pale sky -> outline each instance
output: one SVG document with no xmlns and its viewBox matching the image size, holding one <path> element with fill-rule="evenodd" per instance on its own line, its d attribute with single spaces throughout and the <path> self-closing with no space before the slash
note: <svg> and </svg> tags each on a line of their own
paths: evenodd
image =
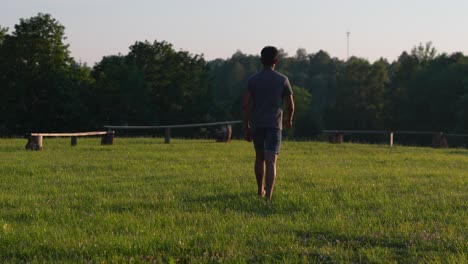
<svg viewBox="0 0 468 264">
<path fill-rule="evenodd" d="M 350 55 L 366 58 L 371 61 L 384 57 L 391 61 L 397 58 L 403 51 L 407 51 L 419 43 L 431 41 L 439 52 L 451 53 L 460 51 L 468 55 L 468 0 L 284 0 L 164 0 L 0 0 L 0 26 L 9 27 L 11 32 L 21 18 L 28 18 L 40 12 L 50 14 L 65 26 L 72 57 L 91 66 L 104 56 L 120 53 L 127 54 L 129 46 L 136 41 L 152 40 L 167 41 L 173 44 L 176 50 L 185 50 L 195 54 L 203 54 L 208 61 L 217 58 L 229 58 L 237 49 L 247 54 L 258 54 L 263 46 L 272 45 L 282 48 L 290 55 L 294 55 L 298 48 L 305 48 L 308 53 L 314 53 L 321 49 L 327 51 L 331 56 L 346 59 L 346 31 L 350 30 Z"/>
</svg>

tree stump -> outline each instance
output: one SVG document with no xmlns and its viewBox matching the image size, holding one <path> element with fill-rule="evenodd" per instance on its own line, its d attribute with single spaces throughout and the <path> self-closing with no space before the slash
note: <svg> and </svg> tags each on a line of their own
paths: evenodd
<svg viewBox="0 0 468 264">
<path fill-rule="evenodd" d="M 432 141 L 432 147 L 435 148 L 448 148 L 448 141 L 446 135 L 443 134 L 443 133 L 439 133 L 437 134 L 433 134 Z"/>
<path fill-rule="evenodd" d="M 231 140 L 232 136 L 232 125 L 228 124 L 220 127 L 216 132 L 216 142 L 228 142 Z"/>
<path fill-rule="evenodd" d="M 342 133 L 334 133 L 336 134 L 329 135 L 329 142 L 335 144 L 342 144 L 344 140 L 344 134 Z"/>
<path fill-rule="evenodd" d="M 28 141 L 25 147 L 26 150 L 35 150 L 33 151 L 43 150 L 43 137 L 41 136 L 29 136 L 28 139 Z"/>
<path fill-rule="evenodd" d="M 101 145 L 112 145 L 113 143 L 114 136 L 115 132 L 113 131 L 108 131 L 107 133 L 102 136 L 101 141 Z"/>
</svg>

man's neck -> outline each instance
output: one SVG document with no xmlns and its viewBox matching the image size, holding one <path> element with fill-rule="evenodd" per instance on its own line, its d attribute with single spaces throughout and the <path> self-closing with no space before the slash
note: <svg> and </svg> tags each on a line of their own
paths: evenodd
<svg viewBox="0 0 468 264">
<path fill-rule="evenodd" d="M 270 66 L 268 66 L 264 65 L 264 70 L 275 70 L 275 64 L 274 64 Z"/>
</svg>

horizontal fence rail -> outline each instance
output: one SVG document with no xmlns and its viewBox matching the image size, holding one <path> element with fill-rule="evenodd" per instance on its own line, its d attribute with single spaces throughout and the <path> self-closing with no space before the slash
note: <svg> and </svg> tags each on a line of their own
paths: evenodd
<svg viewBox="0 0 468 264">
<path fill-rule="evenodd" d="M 392 147 L 394 143 L 394 135 L 398 134 L 401 135 L 432 135 L 432 146 L 436 148 L 444 148 L 448 147 L 448 142 L 447 137 L 468 137 L 468 134 L 460 134 L 439 132 L 417 131 L 392 131 L 378 130 L 374 131 L 370 130 L 323 130 L 322 133 L 326 134 L 330 134 L 329 138 L 329 142 L 334 143 L 343 143 L 343 136 L 353 134 L 374 134 L 389 135 L 389 143 Z"/>
<path fill-rule="evenodd" d="M 388 134 L 392 133 L 394 134 L 421 135 L 430 135 L 439 134 L 448 136 L 463 137 L 468 137 L 468 134 L 457 134 L 440 132 L 414 131 L 396 131 L 376 130 L 377 131 L 369 130 L 323 130 L 322 133 L 331 134 L 335 133 L 352 134 Z"/>
<path fill-rule="evenodd" d="M 228 134 L 224 140 L 221 140 L 226 142 L 230 140 L 232 131 L 230 125 L 235 124 L 239 124 L 243 122 L 238 120 L 237 120 L 235 121 L 216 122 L 208 123 L 186 124 L 178 125 L 174 125 L 152 126 L 123 126 L 105 125 L 104 127 L 111 131 L 111 129 L 118 130 L 132 130 L 155 129 L 165 129 L 165 143 L 170 143 L 170 129 L 175 128 L 192 128 L 197 127 L 220 126 L 225 126 Z"/>
<path fill-rule="evenodd" d="M 428 135 L 441 134 L 445 134 L 442 132 L 432 132 L 422 131 L 424 132 L 416 131 L 396 131 L 392 132 L 395 134 L 399 134 L 414 135 Z"/>
<path fill-rule="evenodd" d="M 392 132 L 390 131 L 383 131 L 359 130 L 323 130 L 322 133 L 329 134 L 339 133 L 346 134 L 388 134 Z"/>
<path fill-rule="evenodd" d="M 105 125 L 104 127 L 108 129 L 155 129 L 176 128 L 181 128 L 198 127 L 215 126 L 220 125 L 235 124 L 242 123 L 242 121 L 227 121 L 223 122 L 203 123 L 193 124 L 173 125 L 153 126 L 121 126 Z"/>
<path fill-rule="evenodd" d="M 443 135 L 454 137 L 468 137 L 468 135 L 464 134 L 457 134 L 447 133 L 449 134 L 445 134 Z"/>
</svg>

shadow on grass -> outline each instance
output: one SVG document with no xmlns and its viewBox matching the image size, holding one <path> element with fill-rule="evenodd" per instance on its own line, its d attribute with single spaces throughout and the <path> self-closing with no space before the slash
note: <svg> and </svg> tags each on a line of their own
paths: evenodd
<svg viewBox="0 0 468 264">
<path fill-rule="evenodd" d="M 347 247 L 355 249 L 364 247 L 365 246 L 380 246 L 399 249 L 404 249 L 408 246 L 403 239 L 397 239 L 388 237 L 382 234 L 377 234 L 370 236 L 359 236 L 347 234 L 341 234 L 331 230 L 307 231 L 300 230 L 295 232 L 300 241 L 305 245 L 310 245 L 308 244 L 314 243 L 326 245 L 334 245 L 343 244 L 347 245 Z"/>
<path fill-rule="evenodd" d="M 189 210 L 197 211 L 216 210 L 220 212 L 232 211 L 263 216 L 267 216 L 277 214 L 290 214 L 298 210 L 293 206 L 286 206 L 275 203 L 269 204 L 265 201 L 265 198 L 258 197 L 254 192 L 243 192 L 241 193 L 224 193 L 201 195 L 197 197 L 193 198 L 193 196 L 183 198 L 183 202 Z"/>
<path fill-rule="evenodd" d="M 468 150 L 452 150 L 454 151 L 450 151 L 447 153 L 454 155 L 461 155 L 468 156 Z"/>
<path fill-rule="evenodd" d="M 422 252 L 430 252 L 440 250 L 442 241 L 437 240 L 433 240 L 422 237 L 417 234 L 413 234 L 410 238 L 394 237 L 383 234 L 371 234 L 365 235 L 347 234 L 339 233 L 333 230 L 325 230 L 311 231 L 297 230 L 295 232 L 296 236 L 300 243 L 307 247 L 312 245 L 317 246 L 329 246 L 346 248 L 351 249 L 355 252 L 355 261 L 362 261 L 357 253 L 360 249 L 367 248 L 387 248 L 396 259 L 404 262 L 414 257 L 411 252 L 412 248 L 416 247 Z M 457 253 L 457 247 L 454 245 L 444 245 L 444 251 L 448 251 L 453 253 Z M 324 256 L 316 252 L 308 256 L 314 259 L 327 260 L 326 256 Z"/>
<path fill-rule="evenodd" d="M 16 146 L 0 146 L 0 153 L 4 152 L 6 153 L 22 151 L 28 152 L 25 149 L 24 145 L 20 145 Z"/>
<path fill-rule="evenodd" d="M 315 247 L 326 246 L 340 247 L 344 248 L 351 249 L 355 252 L 353 261 L 360 261 L 362 260 L 358 253 L 359 249 L 371 247 L 384 247 L 390 249 L 398 259 L 406 259 L 409 257 L 408 246 L 405 240 L 387 237 L 382 235 L 368 236 L 358 236 L 347 234 L 341 234 L 332 230 L 308 231 L 301 230 L 295 232 L 296 235 L 300 243 L 307 247 L 314 245 Z M 329 262 L 331 257 L 318 252 L 313 252 L 307 257 L 314 259 L 318 259 L 322 261 Z"/>
<path fill-rule="evenodd" d="M 180 138 L 172 138 L 169 144 L 165 142 L 164 137 L 116 137 L 114 144 L 118 146 L 118 140 L 123 139 L 125 140 L 130 139 L 131 141 L 130 143 L 126 142 L 127 144 L 132 145 L 154 145 L 171 146 L 171 144 L 180 145 L 198 145 L 213 144 L 217 144 L 221 145 L 225 142 L 216 142 L 215 139 L 202 139 Z"/>
<path fill-rule="evenodd" d="M 106 211 L 114 213 L 137 212 L 148 211 L 148 212 L 152 211 L 153 212 L 157 211 L 161 209 L 161 205 L 153 203 L 149 203 L 142 201 L 136 201 L 132 202 L 131 201 L 127 202 L 116 202 L 103 206 L 102 207 L 104 211 Z"/>
<path fill-rule="evenodd" d="M 76 150 L 82 152 L 80 151 L 95 152 L 112 152 L 116 150 L 113 146 L 92 146 L 94 147 L 88 146 L 83 147 L 75 148 Z"/>
<path fill-rule="evenodd" d="M 32 214 L 27 213 L 23 212 L 19 212 L 15 210 L 4 210 L 0 216 L 0 220 L 1 219 L 0 223 L 4 222 L 8 223 L 25 224 L 33 222 L 35 220 L 35 216 Z"/>
</svg>

